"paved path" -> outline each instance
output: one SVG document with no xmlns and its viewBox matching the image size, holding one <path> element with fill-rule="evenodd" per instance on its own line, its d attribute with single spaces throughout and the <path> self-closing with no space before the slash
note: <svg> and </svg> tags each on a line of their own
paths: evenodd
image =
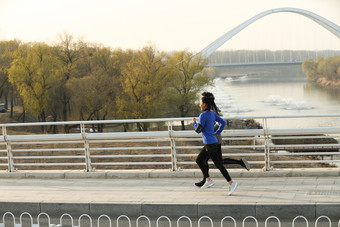
<svg viewBox="0 0 340 227">
<path fill-rule="evenodd" d="M 323 215 L 340 220 L 340 181 L 339 170 L 329 174 L 325 173 L 318 176 L 310 176 L 305 170 L 305 176 L 294 177 L 282 176 L 264 177 L 261 172 L 257 175 L 253 173 L 251 177 L 237 175 L 235 170 L 230 173 L 239 185 L 233 196 L 228 196 L 226 183 L 214 169 L 212 175 L 216 184 L 212 188 L 202 189 L 196 187 L 192 184 L 199 180 L 198 172 L 191 173 L 191 177 L 174 177 L 171 173 L 158 175 L 159 177 L 134 178 L 136 173 L 129 177 L 119 178 L 109 178 L 107 172 L 103 178 L 96 177 L 92 178 L 85 173 L 79 173 L 78 177 L 70 178 L 55 177 L 52 172 L 38 173 L 26 172 L 26 177 L 16 178 L 10 178 L 5 173 L 0 180 L 0 216 L 9 211 L 19 214 L 26 211 L 34 215 L 45 212 L 51 215 L 59 216 L 66 212 L 73 215 L 88 214 L 95 216 L 103 214 L 114 216 L 124 214 L 131 216 L 145 215 L 149 217 L 158 217 L 163 215 L 171 217 L 179 217 L 183 215 L 196 218 L 206 215 L 213 218 L 221 218 L 229 215 L 235 218 L 243 218 L 247 216 L 252 216 L 261 219 L 274 215 L 282 219 L 291 219 L 299 215 L 309 218 L 315 218 Z M 183 170 L 182 175 L 189 174 Z"/>
</svg>

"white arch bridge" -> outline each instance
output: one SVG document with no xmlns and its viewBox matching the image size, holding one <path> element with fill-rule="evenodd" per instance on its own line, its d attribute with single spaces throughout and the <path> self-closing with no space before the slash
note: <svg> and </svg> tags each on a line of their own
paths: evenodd
<svg viewBox="0 0 340 227">
<path fill-rule="evenodd" d="M 295 8 L 277 8 L 275 9 L 267 10 L 249 19 L 228 32 L 223 35 L 203 49 L 200 53 L 202 57 L 206 58 L 208 57 L 221 46 L 241 31 L 254 22 L 260 19 L 265 16 L 275 13 L 288 12 L 300 14 L 314 21 L 322 26 L 339 38 L 340 38 L 340 26 L 339 26 L 332 22 L 312 12 L 306 10 Z"/>
</svg>

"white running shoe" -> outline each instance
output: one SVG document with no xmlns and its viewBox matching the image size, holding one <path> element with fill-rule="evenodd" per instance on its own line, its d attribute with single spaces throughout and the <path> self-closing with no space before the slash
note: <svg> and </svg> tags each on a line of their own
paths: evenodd
<svg viewBox="0 0 340 227">
<path fill-rule="evenodd" d="M 202 189 L 211 187 L 212 186 L 216 183 L 213 182 L 213 180 L 209 180 L 211 181 L 206 181 L 204 185 L 201 187 Z"/>
<path fill-rule="evenodd" d="M 228 195 L 230 196 L 236 189 L 238 185 L 236 182 L 233 182 L 232 185 L 229 185 L 229 191 Z"/>
</svg>

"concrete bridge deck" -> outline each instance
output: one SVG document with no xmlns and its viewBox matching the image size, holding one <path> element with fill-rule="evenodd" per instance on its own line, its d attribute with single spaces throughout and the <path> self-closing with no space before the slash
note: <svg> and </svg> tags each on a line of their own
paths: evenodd
<svg viewBox="0 0 340 227">
<path fill-rule="evenodd" d="M 240 184 L 232 196 L 228 196 L 226 182 L 215 169 L 210 172 L 216 184 L 211 188 L 205 189 L 196 188 L 193 184 L 201 178 L 200 170 L 186 170 L 175 172 L 164 170 L 153 170 L 99 171 L 88 173 L 77 171 L 49 171 L 41 172 L 33 171 L 10 173 L 0 172 L 0 216 L 9 211 L 19 215 L 23 212 L 28 212 L 33 215 L 43 212 L 55 217 L 67 213 L 74 215 L 88 214 L 94 217 L 104 214 L 116 217 L 122 214 L 134 217 L 145 215 L 149 217 L 158 217 L 164 215 L 170 217 L 178 217 L 185 215 L 191 218 L 198 218 L 206 215 L 212 218 L 222 218 L 226 216 L 231 216 L 235 218 L 243 218 L 247 216 L 253 216 L 259 219 L 266 218 L 273 215 L 281 219 L 291 219 L 299 215 L 309 218 L 315 218 L 323 215 L 340 220 L 340 169 L 312 169 L 308 170 L 296 169 L 288 169 L 265 172 L 258 170 L 247 171 L 232 169 L 230 173 L 234 180 Z"/>
</svg>

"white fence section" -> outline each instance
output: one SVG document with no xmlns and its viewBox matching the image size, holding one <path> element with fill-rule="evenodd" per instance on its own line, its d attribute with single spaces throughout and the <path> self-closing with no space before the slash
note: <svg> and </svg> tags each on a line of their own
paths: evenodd
<svg viewBox="0 0 340 227">
<path fill-rule="evenodd" d="M 205 220 L 204 226 L 214 226 L 214 224 L 220 224 L 221 227 L 225 224 L 231 227 L 231 222 L 236 227 L 237 223 L 236 219 L 230 216 L 226 216 L 221 219 L 221 221 L 216 220 L 214 221 L 208 216 L 202 216 L 198 220 L 193 220 L 187 216 L 182 216 L 177 219 L 172 219 L 166 216 L 161 216 L 156 219 L 155 223 L 151 221 L 152 219 L 144 215 L 142 215 L 136 218 L 135 223 L 132 220 L 134 219 L 125 215 L 121 215 L 115 219 L 111 218 L 105 214 L 100 215 L 97 220 L 93 220 L 89 214 L 82 214 L 78 219 L 78 223 L 74 222 L 74 218 L 68 213 L 63 214 L 59 219 L 59 223 L 51 223 L 51 219 L 49 215 L 45 213 L 40 213 L 36 219 L 36 223 L 34 223 L 33 217 L 27 212 L 22 213 L 19 218 L 19 224 L 14 214 L 10 212 L 7 212 L 3 215 L 2 222 L 0 220 L 0 227 L 10 226 L 19 227 L 27 226 L 34 227 L 46 226 L 51 227 L 58 227 L 67 226 L 76 227 L 85 226 L 110 227 L 114 226 L 114 222 L 116 227 L 125 226 L 134 226 L 138 227 L 141 222 L 141 219 L 144 219 L 143 226 L 153 226 L 153 224 L 158 227 L 161 219 L 165 219 L 165 224 L 161 225 L 171 227 L 174 222 L 177 227 L 185 225 L 194 226 L 197 222 L 197 226 L 200 227 L 202 220 Z M 333 220 L 326 216 L 320 216 L 314 221 L 314 226 L 318 227 L 320 223 L 320 220 L 324 220 L 331 227 L 332 223 L 338 222 L 338 227 L 340 227 L 340 220 Z M 247 221 L 248 222 L 253 224 L 250 226 L 259 226 L 259 222 L 254 216 L 247 216 L 242 221 L 242 227 L 246 226 Z M 268 221 L 272 219 L 276 221 L 275 226 L 281 227 L 282 220 L 275 216 L 270 216 L 264 220 L 264 226 L 268 227 Z M 309 221 L 305 216 L 296 216 L 291 223 L 291 226 L 294 227 L 297 219 L 301 219 L 307 224 L 304 226 L 308 227 L 313 221 Z M 47 219 L 47 223 L 43 223 L 42 215 Z M 65 223 L 65 217 L 69 218 L 70 222 Z M 29 217 L 26 219 L 22 218 L 25 216 Z M 106 221 L 100 220 L 104 218 Z M 85 222 L 81 219 L 86 219 Z"/>
<path fill-rule="evenodd" d="M 175 171 L 181 168 L 190 168 L 190 165 L 195 165 L 195 158 L 202 147 L 201 135 L 195 133 L 190 124 L 192 118 L 162 118 L 160 119 L 146 119 L 91 121 L 49 122 L 43 123 L 21 123 L 0 124 L 2 134 L 0 136 L 0 168 L 6 169 L 10 172 L 25 169 L 84 169 L 91 172 L 95 169 L 148 168 L 165 168 Z M 229 122 L 239 121 L 245 124 L 238 128 L 226 127 L 222 134 L 223 138 L 223 156 L 234 157 L 246 157 L 251 165 L 265 170 L 269 170 L 276 166 L 285 167 L 292 164 L 299 166 L 308 164 L 312 166 L 321 163 L 328 167 L 337 167 L 340 163 L 340 127 L 335 126 L 322 126 L 311 128 L 271 128 L 269 121 L 282 120 L 290 121 L 302 119 L 311 119 L 318 120 L 328 118 L 335 122 L 339 122 L 340 114 L 328 114 L 326 115 L 309 115 L 224 117 Z M 51 127 L 61 127 L 66 126 L 72 126 L 72 130 L 68 133 L 46 134 L 29 132 L 30 128 Z M 124 131 L 121 125 L 133 125 L 136 124 L 150 124 L 151 131 Z M 246 123 L 250 118 L 262 126 L 255 128 L 248 128 Z M 182 120 L 189 125 L 186 130 L 181 130 L 179 126 Z M 104 132 L 95 132 L 98 125 L 104 126 Z"/>
</svg>

